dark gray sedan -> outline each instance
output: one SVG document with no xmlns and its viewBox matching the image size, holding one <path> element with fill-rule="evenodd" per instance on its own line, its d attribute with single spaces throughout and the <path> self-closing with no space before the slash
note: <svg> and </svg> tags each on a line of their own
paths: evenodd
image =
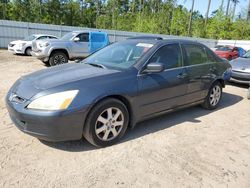
<svg viewBox="0 0 250 188">
<path fill-rule="evenodd" d="M 21 78 L 12 86 L 6 97 L 6 103 L 11 119 L 20 130 L 43 140 L 54 141 L 76 140 L 84 137 L 92 144 L 98 146 L 107 146 L 115 143 L 123 136 L 128 127 L 132 127 L 138 122 L 168 112 L 190 106 L 200 104 L 207 109 L 215 109 L 220 101 L 224 84 L 223 78 L 230 72 L 231 66 L 218 57 L 207 47 L 196 42 L 177 40 L 152 40 L 132 39 L 126 41 L 115 43 L 95 53 L 79 64 L 67 64 L 39 71 Z"/>
<path fill-rule="evenodd" d="M 250 51 L 249 51 L 242 57 L 240 57 L 236 59 L 231 61 L 230 63 L 232 67 L 232 72 L 230 81 L 238 83 L 245 84 L 249 85 L 250 83 Z"/>
</svg>

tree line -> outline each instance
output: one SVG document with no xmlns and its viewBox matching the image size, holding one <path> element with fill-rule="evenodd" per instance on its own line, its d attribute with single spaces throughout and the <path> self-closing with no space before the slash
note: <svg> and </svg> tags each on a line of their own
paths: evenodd
<svg viewBox="0 0 250 188">
<path fill-rule="evenodd" d="M 39 23 L 76 26 L 104 29 L 111 29 L 129 31 L 152 33 L 174 35 L 185 36 L 189 36 L 218 39 L 250 39 L 250 10 L 247 8 L 236 15 L 235 11 L 240 0 L 220 0 L 220 6 L 209 15 L 210 9 L 210 5 L 212 0 L 204 1 L 204 5 L 208 8 L 204 17 L 199 11 L 194 11 L 195 7 L 195 0 L 190 0 L 192 5 L 190 10 L 181 5 L 175 0 L 0 0 L 0 19 L 12 20 Z M 250 0 L 249 1 L 250 8 Z"/>
</svg>

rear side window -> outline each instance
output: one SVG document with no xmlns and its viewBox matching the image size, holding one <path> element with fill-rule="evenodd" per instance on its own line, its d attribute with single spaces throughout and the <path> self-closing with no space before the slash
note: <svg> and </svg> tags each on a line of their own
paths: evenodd
<svg viewBox="0 0 250 188">
<path fill-rule="evenodd" d="M 184 65 L 187 66 L 192 65 L 196 65 L 203 64 L 207 62 L 207 56 L 204 47 L 198 45 L 192 44 L 184 44 L 183 46 L 185 54 L 185 58 Z"/>
<path fill-rule="evenodd" d="M 216 62 L 220 62 L 221 61 L 220 58 L 215 55 L 214 52 L 213 53 L 210 49 L 206 49 L 207 57 L 209 63 Z"/>
<path fill-rule="evenodd" d="M 105 36 L 102 34 L 92 33 L 91 36 L 91 41 L 94 42 L 104 42 L 105 40 Z"/>
<path fill-rule="evenodd" d="M 80 42 L 89 42 L 89 33 L 82 33 L 77 36 L 78 38 L 79 36 Z"/>
<path fill-rule="evenodd" d="M 182 66 L 182 58 L 179 44 L 171 44 L 160 48 L 151 58 L 149 61 L 149 63 L 160 63 L 164 64 L 166 69 L 168 69 L 180 67 Z"/>
</svg>

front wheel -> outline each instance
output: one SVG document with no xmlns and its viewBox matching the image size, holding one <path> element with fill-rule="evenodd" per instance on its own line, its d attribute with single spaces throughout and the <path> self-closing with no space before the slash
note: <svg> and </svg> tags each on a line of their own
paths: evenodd
<svg viewBox="0 0 250 188">
<path fill-rule="evenodd" d="M 25 55 L 30 56 L 31 56 L 31 51 L 32 51 L 30 47 L 28 47 L 27 49 L 26 47 L 25 54 Z"/>
<path fill-rule="evenodd" d="M 50 56 L 49 61 L 50 66 L 54 66 L 62 64 L 68 63 L 68 58 L 66 54 L 62 52 L 56 52 L 54 53 Z"/>
<path fill-rule="evenodd" d="M 211 110 L 215 109 L 218 106 L 221 99 L 222 93 L 222 87 L 220 83 L 219 82 L 215 82 L 211 87 L 206 98 L 205 99 L 204 103 L 201 105 L 205 108 Z"/>
<path fill-rule="evenodd" d="M 125 105 L 120 101 L 116 99 L 110 98 L 99 103 L 92 109 L 87 118 L 86 123 L 84 127 L 83 134 L 87 141 L 96 146 L 101 147 L 105 147 L 113 144 L 117 142 L 125 133 L 127 129 L 129 120 L 129 114 Z"/>
</svg>

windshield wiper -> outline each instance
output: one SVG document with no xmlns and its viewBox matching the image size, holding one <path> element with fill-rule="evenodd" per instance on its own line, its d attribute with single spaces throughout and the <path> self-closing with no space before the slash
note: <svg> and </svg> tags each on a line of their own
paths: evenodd
<svg viewBox="0 0 250 188">
<path fill-rule="evenodd" d="M 106 69 L 106 67 L 105 66 L 101 64 L 90 63 L 86 63 L 84 64 L 92 65 L 92 66 L 101 68 Z"/>
</svg>

